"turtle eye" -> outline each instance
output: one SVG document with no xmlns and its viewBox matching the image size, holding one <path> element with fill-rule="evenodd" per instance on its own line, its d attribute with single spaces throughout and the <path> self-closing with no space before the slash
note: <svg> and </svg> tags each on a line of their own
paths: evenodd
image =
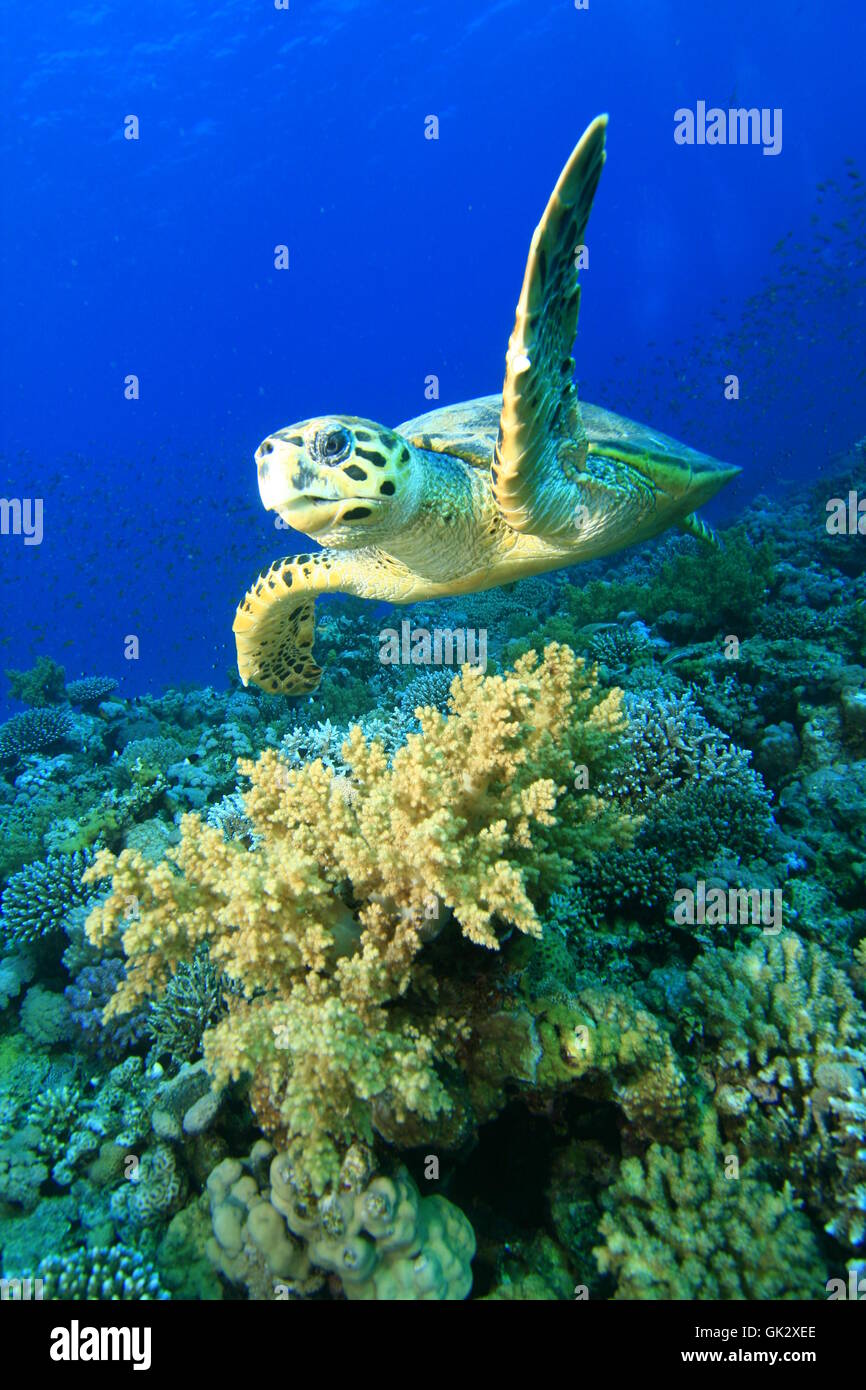
<svg viewBox="0 0 866 1390">
<path fill-rule="evenodd" d="M 334 430 L 321 432 L 317 439 L 318 451 L 325 462 L 329 464 L 339 461 L 350 449 L 350 439 L 348 433 L 345 429 L 339 428 Z"/>
</svg>

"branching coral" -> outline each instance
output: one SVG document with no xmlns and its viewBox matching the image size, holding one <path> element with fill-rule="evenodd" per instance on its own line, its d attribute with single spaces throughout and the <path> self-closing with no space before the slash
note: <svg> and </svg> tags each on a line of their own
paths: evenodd
<svg viewBox="0 0 866 1390">
<path fill-rule="evenodd" d="M 70 855 L 50 855 L 46 860 L 33 863 L 11 876 L 1 899 L 0 937 L 4 944 L 22 945 L 39 941 L 61 930 L 64 918 L 73 908 L 93 897 L 93 890 L 84 884 L 82 875 L 93 859 L 93 854 L 78 852 Z"/>
<path fill-rule="evenodd" d="M 250 851 L 193 815 L 183 818 L 181 844 L 155 867 L 132 852 L 100 855 L 88 879 L 113 877 L 112 893 L 91 914 L 88 929 L 94 944 L 110 940 L 121 927 L 129 974 L 107 1012 L 126 1010 L 163 985 L 201 941 L 208 941 L 212 961 L 241 984 L 245 997 L 231 1000 L 229 1015 L 205 1036 L 205 1057 L 219 1079 L 251 1074 L 254 1104 L 263 1126 L 282 1137 L 319 1192 L 337 1177 L 340 1153 L 356 1138 L 371 1138 L 371 1101 L 384 1096 L 397 1124 L 408 1112 L 432 1120 L 452 1104 L 436 1064 L 454 1059 L 465 1021 L 436 1009 L 436 985 L 421 956 L 422 947 L 455 921 L 467 941 L 496 950 L 503 926 L 538 936 L 542 929 L 535 902 L 567 878 L 573 861 L 631 835 L 632 824 L 592 791 L 572 792 L 576 767 L 590 767 L 593 787 L 604 778 L 623 727 L 620 692 L 600 693 L 590 673 L 568 648 L 551 646 L 541 662 L 529 653 L 508 676 L 485 677 L 467 668 L 453 688 L 449 717 L 430 707 L 420 712 L 420 728 L 388 765 L 384 749 L 354 728 L 343 750 L 352 778 L 341 779 L 319 761 L 291 770 L 273 750 L 241 768 L 252 782 L 243 802 L 258 839 Z"/>
<path fill-rule="evenodd" d="M 168 1056 L 175 1067 L 190 1061 L 200 1053 L 204 1033 L 226 1013 L 224 995 L 230 982 L 215 969 L 209 958 L 207 947 L 204 943 L 196 951 L 191 962 L 182 962 L 169 982 L 162 997 L 152 1005 L 144 1020 L 145 1029 L 152 1039 L 151 1058 Z"/>
<path fill-rule="evenodd" d="M 617 1276 L 616 1299 L 773 1299 L 818 1298 L 825 1294 L 820 1261 L 812 1233 L 787 1184 L 779 1193 L 745 1167 L 738 1176 L 726 1175 L 723 1155 L 709 1145 L 682 1153 L 654 1144 L 643 1160 L 634 1156 L 623 1161 L 618 1179 L 603 1200 L 608 1209 L 599 1226 L 606 1243 L 594 1250 L 600 1271 Z"/>
<path fill-rule="evenodd" d="M 866 1130 L 866 1014 L 842 973 L 823 949 L 787 931 L 780 938 L 762 938 L 744 951 L 707 951 L 697 961 L 689 979 L 700 1021 L 699 1066 L 712 1091 L 725 1136 L 742 1143 L 749 1155 L 773 1161 L 839 1238 L 857 1246 L 866 1238 Z"/>
<path fill-rule="evenodd" d="M 685 694 L 625 696 L 629 724 L 625 765 L 618 782 L 618 792 L 641 810 L 649 808 L 657 798 L 671 795 L 675 790 L 693 781 L 705 783 L 725 780 L 733 776 L 749 777 L 749 754 L 733 745 L 725 734 L 711 725 L 701 713 L 691 692 Z"/>
<path fill-rule="evenodd" d="M 110 1249 L 78 1249 L 63 1255 L 52 1255 L 45 1258 L 35 1271 L 35 1277 L 42 1279 L 42 1297 L 51 1300 L 88 1300 L 105 1301 L 128 1300 L 164 1300 L 170 1297 L 161 1284 L 156 1270 L 139 1251 L 118 1244 Z"/>
</svg>

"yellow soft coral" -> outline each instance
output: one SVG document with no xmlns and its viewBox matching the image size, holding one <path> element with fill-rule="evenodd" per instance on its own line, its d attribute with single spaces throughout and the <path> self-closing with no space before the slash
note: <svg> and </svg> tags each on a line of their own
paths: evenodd
<svg viewBox="0 0 866 1390">
<path fill-rule="evenodd" d="M 537 936 L 542 930 L 533 898 L 559 883 L 573 860 L 630 835 L 632 822 L 616 813 L 592 790 L 610 773 L 611 751 L 624 725 L 620 691 L 601 694 L 589 669 L 566 647 L 551 645 L 540 660 L 530 652 L 505 676 L 485 677 L 469 668 L 453 683 L 448 717 L 431 708 L 419 710 L 421 727 L 388 765 L 383 748 L 354 729 L 343 751 L 353 773 L 348 782 L 317 761 L 292 770 L 272 751 L 240 767 L 251 783 L 243 801 L 255 834 L 254 849 L 230 840 L 192 814 L 182 819 L 180 844 L 156 867 L 134 852 L 100 853 L 87 877 L 113 880 L 111 893 L 87 919 L 90 939 L 104 945 L 121 930 L 128 974 L 107 1012 L 126 1011 L 161 987 L 199 943 L 208 941 L 211 959 L 242 987 L 225 1018 L 205 1037 L 205 1056 L 219 1080 L 250 1073 L 261 1122 L 302 1154 L 313 1185 L 320 1191 L 336 1176 L 340 1150 L 356 1136 L 370 1138 L 372 1101 L 380 1098 L 397 1122 L 409 1113 L 432 1119 L 452 1104 L 436 1069 L 442 1060 L 453 1064 L 467 1023 L 436 1011 L 436 982 L 418 959 L 424 945 L 455 921 L 468 941 L 496 950 L 502 926 Z"/>
</svg>

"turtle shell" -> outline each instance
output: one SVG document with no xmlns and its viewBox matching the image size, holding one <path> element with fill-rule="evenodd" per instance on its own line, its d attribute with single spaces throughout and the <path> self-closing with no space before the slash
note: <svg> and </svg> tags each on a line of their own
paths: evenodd
<svg viewBox="0 0 866 1390">
<path fill-rule="evenodd" d="M 498 432 L 502 401 L 501 393 L 433 410 L 397 426 L 397 432 L 415 447 L 454 456 L 476 467 L 489 469 L 492 463 L 493 451 Z"/>
<path fill-rule="evenodd" d="M 591 453 L 606 455 L 625 463 L 648 464 L 671 468 L 671 480 L 723 472 L 732 475 L 737 471 L 661 432 L 588 402 L 581 402 L 581 416 Z M 398 432 L 416 447 L 454 456 L 476 467 L 490 469 L 503 399 L 500 393 L 433 410 L 396 427 Z"/>
</svg>

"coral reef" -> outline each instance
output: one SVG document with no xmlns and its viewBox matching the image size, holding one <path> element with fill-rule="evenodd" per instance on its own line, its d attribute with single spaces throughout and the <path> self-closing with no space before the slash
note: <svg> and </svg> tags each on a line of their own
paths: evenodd
<svg viewBox="0 0 866 1390">
<path fill-rule="evenodd" d="M 471 1262 L 475 1248 L 474 1233 L 464 1214 L 440 1195 L 422 1198 L 407 1171 L 398 1168 L 393 1177 L 375 1174 L 371 1156 L 360 1144 L 349 1148 L 343 1160 L 335 1192 L 320 1201 L 312 1199 L 303 1177 L 300 1181 L 287 1154 L 275 1153 L 270 1145 L 260 1141 L 245 1162 L 227 1158 L 213 1171 L 207 1181 L 214 1235 L 207 1249 L 214 1263 L 230 1281 L 242 1283 L 262 1297 L 272 1297 L 280 1288 L 293 1293 L 309 1292 L 322 1282 L 321 1271 L 337 1277 L 348 1300 L 463 1300 L 472 1286 Z"/>
<path fill-rule="evenodd" d="M 699 957 L 689 978 L 695 1009 L 699 1069 L 710 1085 L 724 1136 L 752 1157 L 772 1160 L 776 1172 L 788 1178 L 803 1201 L 813 1207 L 831 1232 L 854 1247 L 866 1243 L 866 1163 L 863 1094 L 866 1083 L 866 1014 L 843 972 L 834 967 L 828 953 L 789 930 L 777 938 L 764 937 L 740 952 L 708 951 Z"/>
<path fill-rule="evenodd" d="M 9 879 L 0 901 L 0 934 L 4 945 L 20 946 L 41 941 L 62 930 L 65 917 L 75 907 L 93 897 L 93 891 L 83 883 L 82 876 L 93 860 L 92 854 L 77 852 L 69 855 L 51 855 L 48 859 L 30 864 Z"/>
<path fill-rule="evenodd" d="M 32 669 L 24 671 L 6 669 L 5 674 L 9 681 L 11 694 L 14 699 L 33 707 L 42 707 L 59 703 L 65 698 L 65 669 L 49 657 L 39 657 Z"/>
<path fill-rule="evenodd" d="M 226 1017 L 205 1035 L 205 1056 L 219 1078 L 254 1076 L 254 1106 L 265 1128 L 285 1133 L 318 1193 L 337 1178 L 341 1148 L 371 1136 L 370 1100 L 384 1095 L 398 1122 L 409 1113 L 430 1121 L 453 1106 L 436 1066 L 454 1060 L 458 1028 L 429 1005 L 408 1006 L 408 986 L 430 993 L 421 950 L 453 921 L 468 941 L 494 950 L 499 946 L 496 922 L 538 936 L 542 925 L 532 897 L 555 889 L 577 861 L 631 834 L 632 822 L 592 792 L 570 793 L 577 767 L 591 766 L 600 782 L 623 726 L 619 695 L 603 695 L 570 650 L 551 646 L 542 661 L 528 654 L 508 677 L 484 677 L 467 669 L 452 690 L 450 715 L 422 710 L 420 729 L 388 764 L 383 748 L 353 729 L 346 754 L 352 778 L 341 780 L 319 760 L 294 771 L 270 751 L 244 769 L 252 784 L 243 802 L 260 842 L 251 852 L 193 816 L 183 819 L 181 844 L 155 869 L 133 854 L 100 854 L 87 880 L 112 878 L 112 892 L 92 913 L 88 930 L 95 945 L 122 931 L 129 972 L 107 1014 L 133 1006 L 162 985 L 201 941 L 208 940 L 211 959 L 243 986 Z"/>
<path fill-rule="evenodd" d="M 824 1295 L 824 1275 L 813 1235 L 788 1186 L 778 1192 L 745 1167 L 735 1178 L 726 1176 L 723 1155 L 709 1147 L 679 1152 L 654 1144 L 643 1158 L 625 1158 L 616 1182 L 604 1197 L 605 1212 L 599 1228 L 605 1242 L 595 1251 L 600 1271 L 616 1277 L 615 1299 L 809 1299 Z"/>
<path fill-rule="evenodd" d="M 71 703 L 84 707 L 96 705 L 109 697 L 117 687 L 117 681 L 109 677 L 87 677 L 68 683 L 66 687 L 66 697 Z"/>
<path fill-rule="evenodd" d="M 572 572 L 386 612 L 349 597 L 322 602 L 317 634 L 325 675 L 313 699 L 193 685 L 126 699 L 108 679 L 70 683 L 50 657 L 9 675 L 12 696 L 29 707 L 0 727 L 0 1270 L 4 1278 L 44 1277 L 48 1297 L 254 1299 L 825 1299 L 827 1274 L 863 1269 L 866 1220 L 866 576 L 862 540 L 826 535 L 825 496 L 858 486 L 849 472 L 783 498 L 757 498 L 712 553 L 674 535 Z M 416 626 L 486 629 L 488 671 L 382 665 L 379 632 L 407 615 Z M 675 912 L 679 898 L 699 891 L 725 903 L 717 915 Z"/>
<path fill-rule="evenodd" d="M 7 760 L 20 763 L 28 754 L 41 752 L 67 740 L 71 736 L 73 725 L 69 712 L 61 707 L 47 706 L 43 708 L 35 708 L 13 716 L 0 726 L 0 761 Z"/>
</svg>

